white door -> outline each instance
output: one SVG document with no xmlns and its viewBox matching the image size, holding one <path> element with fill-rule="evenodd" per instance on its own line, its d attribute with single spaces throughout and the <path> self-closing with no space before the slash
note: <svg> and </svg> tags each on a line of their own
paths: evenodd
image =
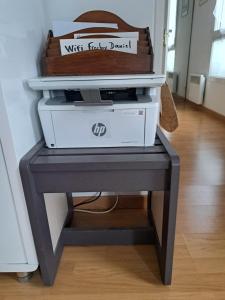
<svg viewBox="0 0 225 300">
<path fill-rule="evenodd" d="M 26 263 L 26 258 L 23 247 L 22 241 L 19 230 L 18 225 L 17 218 L 14 205 L 13 198 L 9 181 L 6 165 L 3 152 L 2 145 L 0 139 L 0 264 L 15 264 Z"/>
</svg>

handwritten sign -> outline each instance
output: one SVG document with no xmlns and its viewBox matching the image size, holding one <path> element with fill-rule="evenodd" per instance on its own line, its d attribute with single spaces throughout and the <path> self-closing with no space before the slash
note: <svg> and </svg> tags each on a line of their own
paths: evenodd
<svg viewBox="0 0 225 300">
<path fill-rule="evenodd" d="M 94 35 L 98 35 L 102 36 L 106 35 L 109 36 L 113 36 L 123 38 L 134 38 L 138 40 L 139 38 L 139 32 L 106 32 L 104 33 L 82 33 L 74 34 L 74 38 L 76 39 L 78 38 L 87 37 L 87 39 L 90 35 L 90 37 Z"/>
<path fill-rule="evenodd" d="M 61 39 L 60 41 L 61 53 L 63 56 L 81 52 L 85 51 L 102 50 L 106 51 L 109 50 L 122 52 L 134 54 L 137 54 L 137 39 L 131 38 L 108 38 L 106 39 Z"/>
</svg>

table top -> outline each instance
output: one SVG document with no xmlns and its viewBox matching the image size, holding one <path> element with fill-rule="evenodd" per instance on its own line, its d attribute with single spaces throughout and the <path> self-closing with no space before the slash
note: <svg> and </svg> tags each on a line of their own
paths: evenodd
<svg viewBox="0 0 225 300">
<path fill-rule="evenodd" d="M 44 142 L 40 143 L 29 152 L 22 160 L 29 160 L 30 166 L 32 171 L 56 171 L 65 170 L 69 171 L 78 170 L 105 170 L 109 169 L 111 170 L 124 168 L 127 169 L 168 169 L 170 166 L 171 160 L 179 160 L 179 158 L 167 139 L 160 129 L 158 128 L 154 146 L 150 147 L 137 147 L 115 148 L 107 148 L 63 149 L 49 149 L 45 147 Z"/>
</svg>

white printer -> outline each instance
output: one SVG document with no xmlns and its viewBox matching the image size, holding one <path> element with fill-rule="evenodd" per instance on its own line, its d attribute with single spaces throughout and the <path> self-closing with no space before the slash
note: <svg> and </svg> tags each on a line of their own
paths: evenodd
<svg viewBox="0 0 225 300">
<path fill-rule="evenodd" d="M 38 107 L 39 114 L 47 147 L 52 148 L 76 148 L 99 147 L 126 147 L 151 146 L 154 144 L 157 125 L 159 116 L 160 98 L 159 88 L 165 81 L 165 75 L 143 74 L 145 75 L 109 75 L 103 76 L 45 77 L 29 80 L 29 86 L 35 90 L 42 90 L 44 96 L 40 101 Z"/>
</svg>

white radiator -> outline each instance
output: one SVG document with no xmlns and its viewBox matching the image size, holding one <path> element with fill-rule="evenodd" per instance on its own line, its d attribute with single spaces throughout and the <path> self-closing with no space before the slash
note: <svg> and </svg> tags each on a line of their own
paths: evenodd
<svg viewBox="0 0 225 300">
<path fill-rule="evenodd" d="M 167 72 L 167 83 L 172 93 L 176 93 L 177 92 L 178 82 L 178 73 L 172 72 Z"/>
<path fill-rule="evenodd" d="M 199 105 L 203 103 L 205 89 L 205 85 L 206 79 L 204 75 L 192 74 L 191 73 L 190 78 L 189 90 L 188 99 L 191 101 Z"/>
</svg>

